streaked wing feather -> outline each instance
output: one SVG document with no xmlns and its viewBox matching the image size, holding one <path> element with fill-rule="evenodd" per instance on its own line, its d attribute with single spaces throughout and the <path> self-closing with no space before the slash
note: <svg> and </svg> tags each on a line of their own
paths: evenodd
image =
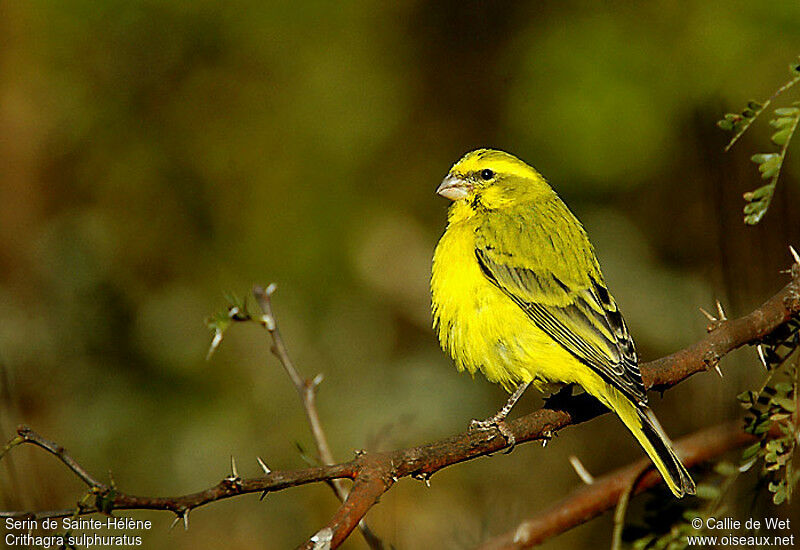
<svg viewBox="0 0 800 550">
<path fill-rule="evenodd" d="M 488 279 L 520 306 L 535 324 L 579 360 L 593 369 L 610 384 L 638 403 L 647 403 L 634 345 L 623 319 L 612 298 L 603 284 L 589 273 L 583 285 L 568 284 L 562 281 L 553 273 L 516 266 L 509 263 L 510 256 L 496 253 L 493 248 L 483 247 L 474 251 L 482 271 Z"/>
</svg>

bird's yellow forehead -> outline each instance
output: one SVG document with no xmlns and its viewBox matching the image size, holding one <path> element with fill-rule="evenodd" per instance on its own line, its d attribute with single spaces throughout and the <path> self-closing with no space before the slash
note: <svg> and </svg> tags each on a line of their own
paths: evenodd
<svg viewBox="0 0 800 550">
<path fill-rule="evenodd" d="M 449 173 L 453 174 L 466 175 L 479 172 L 485 169 L 489 169 L 498 174 L 502 174 L 523 177 L 531 177 L 535 178 L 539 176 L 535 169 L 511 154 L 502 151 L 489 149 L 479 149 L 465 154 L 451 169 Z"/>
</svg>

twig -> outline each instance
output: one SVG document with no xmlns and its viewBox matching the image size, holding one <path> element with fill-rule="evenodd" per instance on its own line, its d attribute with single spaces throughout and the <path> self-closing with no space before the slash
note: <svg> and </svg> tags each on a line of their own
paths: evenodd
<svg viewBox="0 0 800 550">
<path fill-rule="evenodd" d="M 311 379 L 307 379 L 301 376 L 290 356 L 279 329 L 272 306 L 271 297 L 277 287 L 273 282 L 265 289 L 260 286 L 255 286 L 252 291 L 254 297 L 262 313 L 261 324 L 269 333 L 272 339 L 271 351 L 278 359 L 294 385 L 302 404 L 307 417 L 320 462 L 324 465 L 331 465 L 335 463 L 329 444 L 321 423 L 316 405 L 316 394 L 323 377 L 321 373 Z M 374 550 L 383 550 L 384 546 L 382 540 L 370 530 L 366 522 L 362 520 L 359 524 L 359 528 L 368 545 Z M 329 484 L 340 502 L 344 503 L 348 495 L 348 490 L 341 479 L 332 479 Z"/>
<path fill-rule="evenodd" d="M 628 506 L 634 490 L 641 479 L 649 471 L 653 469 L 652 463 L 646 463 L 639 471 L 639 472 L 628 481 L 619 497 L 614 513 L 611 550 L 622 550 L 622 538 Z"/>
<path fill-rule="evenodd" d="M 211 502 L 247 493 L 272 492 L 299 485 L 347 478 L 354 481 L 351 491 L 330 522 L 317 533 L 330 539 L 330 548 L 337 548 L 347 537 L 377 499 L 399 479 L 408 476 L 425 479 L 445 467 L 500 451 L 507 447 L 505 439 L 489 431 L 463 433 L 430 444 L 387 452 L 361 454 L 350 462 L 290 471 L 273 471 L 259 478 L 231 480 L 228 476 L 215 486 L 197 493 L 175 497 L 138 497 L 115 490 L 97 496 L 107 511 L 118 509 L 153 509 L 168 510 L 182 517 L 190 510 Z M 699 372 L 703 372 L 729 352 L 744 345 L 757 343 L 800 311 L 800 268 L 793 270 L 795 279 L 756 310 L 744 317 L 723 322 L 694 345 L 664 358 L 640 365 L 644 383 L 649 388 L 666 389 Z M 546 439 L 562 428 L 589 420 L 608 411 L 596 401 L 584 394 L 562 400 L 506 424 L 518 445 L 528 441 Z M 564 513 L 573 519 L 549 528 L 546 538 L 563 531 L 613 506 L 619 497 L 620 485 L 596 482 L 581 489 L 592 492 L 590 515 Z M 736 430 L 735 435 L 707 436 L 703 441 L 691 440 L 681 444 L 687 466 L 717 455 L 720 446 L 737 446 L 729 438 L 749 437 Z M 32 518 L 71 515 L 77 511 L 17 512 L 0 512 L 0 517 Z M 661 479 L 654 473 L 644 477 L 643 484 L 655 484 Z M 76 513 L 85 514 L 100 510 L 96 505 L 81 507 Z M 314 548 L 314 541 L 309 539 L 302 548 Z M 608 503 L 605 507 L 596 505 L 598 501 Z"/>
<path fill-rule="evenodd" d="M 96 479 L 74 460 L 68 452 L 61 446 L 56 443 L 44 438 L 26 426 L 20 426 L 17 430 L 17 437 L 13 439 L 4 448 L 0 456 L 4 455 L 14 447 L 21 444 L 26 443 L 32 444 L 45 450 L 56 457 L 64 464 L 91 489 L 100 492 L 107 492 L 111 488 Z"/>
</svg>

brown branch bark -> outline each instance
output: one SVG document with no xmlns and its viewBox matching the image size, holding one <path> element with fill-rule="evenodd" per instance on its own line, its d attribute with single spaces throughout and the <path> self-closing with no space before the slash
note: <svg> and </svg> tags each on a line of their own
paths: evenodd
<svg viewBox="0 0 800 550">
<path fill-rule="evenodd" d="M 507 446 L 504 438 L 493 432 L 466 432 L 427 445 L 388 452 L 363 454 L 346 463 L 289 471 L 275 471 L 259 478 L 242 479 L 232 474 L 213 487 L 197 493 L 174 497 L 139 497 L 87 483 L 96 495 L 96 504 L 77 509 L 82 514 L 119 509 L 158 509 L 171 511 L 184 518 L 190 510 L 213 501 L 253 492 L 271 492 L 302 484 L 348 478 L 355 481 L 349 495 L 329 523 L 303 544 L 301 548 L 335 548 L 347 537 L 379 497 L 399 479 L 408 476 L 426 479 L 442 468 L 502 450 Z M 670 356 L 640 365 L 644 381 L 648 388 L 668 388 L 716 364 L 727 353 L 746 344 L 754 344 L 800 312 L 800 264 L 793 267 L 794 280 L 753 312 L 739 319 L 716 323 L 711 331 L 695 344 Z M 564 427 L 586 421 L 608 411 L 586 394 L 549 403 L 541 409 L 508 423 L 508 427 L 515 437 L 517 444 L 548 438 Z M 0 517 L 37 517 L 71 515 L 75 511 L 50 511 L 37 513 L 15 512 L 0 512 Z"/>
<path fill-rule="evenodd" d="M 533 547 L 552 537 L 590 520 L 613 508 L 623 493 L 635 482 L 632 494 L 638 494 L 661 482 L 661 478 L 652 467 L 642 476 L 643 471 L 651 465 L 649 459 L 643 459 L 595 480 L 592 484 L 579 487 L 566 497 L 531 519 L 525 521 L 513 530 L 484 542 L 478 550 L 513 550 Z M 676 441 L 676 448 L 686 466 L 690 467 L 719 456 L 730 450 L 741 447 L 755 440 L 753 436 L 743 433 L 740 423 L 731 423 L 701 430 Z"/>
</svg>

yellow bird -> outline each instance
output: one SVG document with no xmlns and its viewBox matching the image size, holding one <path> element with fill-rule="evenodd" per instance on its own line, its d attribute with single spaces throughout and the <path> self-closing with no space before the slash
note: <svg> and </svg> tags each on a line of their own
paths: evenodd
<svg viewBox="0 0 800 550">
<path fill-rule="evenodd" d="M 613 297 L 608 291 L 592 246 L 580 222 L 535 169 L 510 154 L 498 150 L 482 149 L 468 153 L 453 166 L 436 193 L 453 201 L 449 209 L 447 227 L 434 253 L 431 285 L 434 326 L 443 349 L 453 358 L 459 371 L 482 372 L 491 381 L 500 384 L 512 394 L 508 402 L 494 417 L 473 424 L 482 429 L 497 428 L 513 444 L 503 420 L 530 383 L 540 390 L 551 389 L 553 384 L 577 384 L 616 413 L 640 443 L 676 497 L 695 493 L 695 485 L 648 405 L 634 344 Z"/>
</svg>

